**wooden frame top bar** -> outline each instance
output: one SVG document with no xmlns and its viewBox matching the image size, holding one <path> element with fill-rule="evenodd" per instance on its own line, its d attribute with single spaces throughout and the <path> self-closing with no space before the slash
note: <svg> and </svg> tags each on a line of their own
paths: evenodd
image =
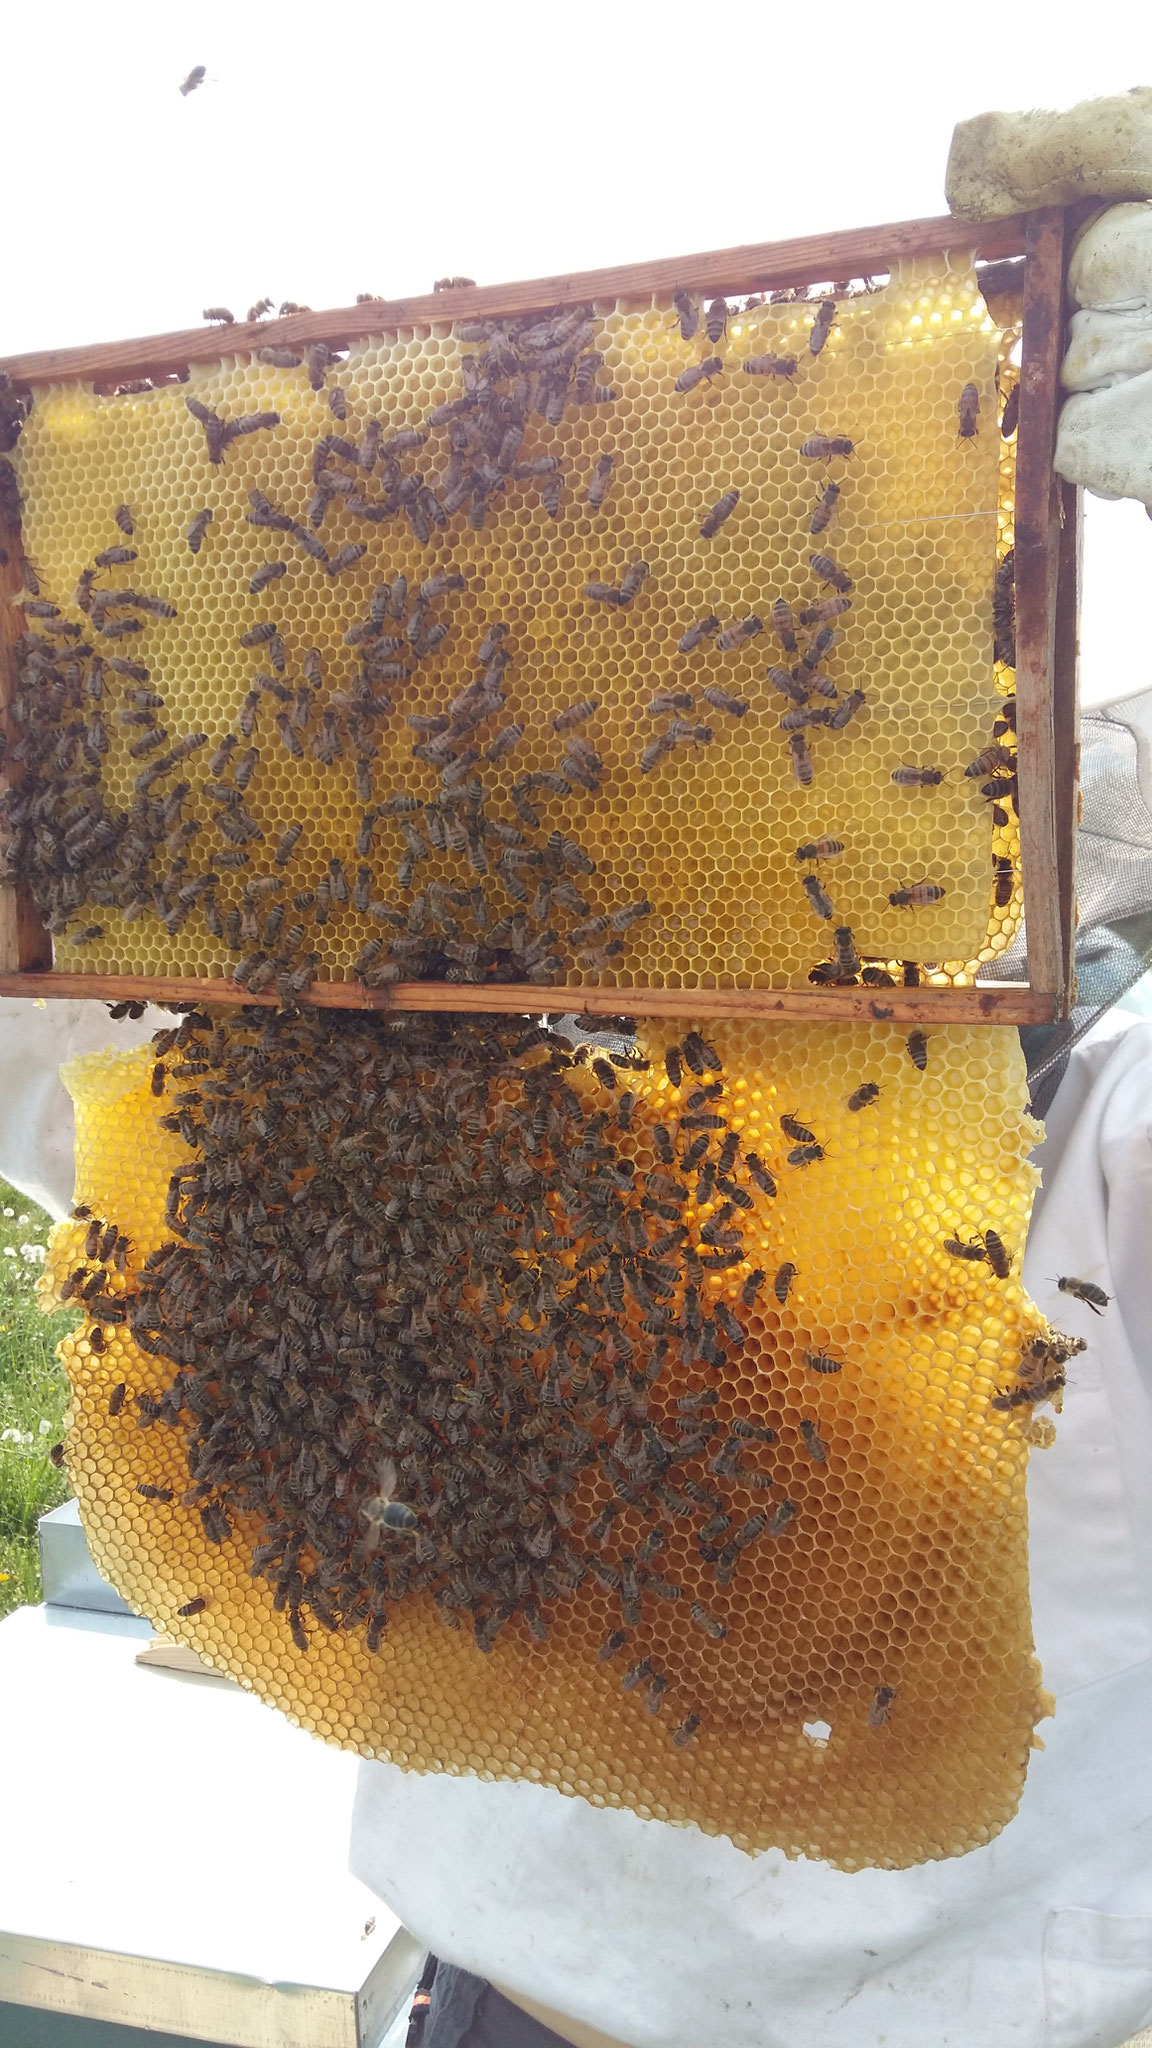
<svg viewBox="0 0 1152 2048">
<path fill-rule="evenodd" d="M 373 991 L 356 982 L 313 982 L 303 1000 L 318 1006 L 367 1010 L 454 1011 L 682 1017 L 686 1016 L 840 1022 L 865 1021 L 1043 1024 L 1058 1016 L 1057 997 L 1016 984 L 981 985 L 967 988 L 877 988 L 857 986 L 811 990 L 628 989 L 537 985 L 527 982 L 482 986 L 436 982 L 401 982 Z M 274 989 L 253 994 L 228 979 L 73 974 L 52 972 L 0 973 L 0 997 L 18 997 L 276 1006 L 280 1000 Z"/>
<path fill-rule="evenodd" d="M 733 295 L 873 274 L 879 263 L 954 247 L 974 248 L 982 261 L 1021 255 L 1025 248 L 1025 215 L 982 225 L 939 216 L 777 242 L 758 244 L 491 286 L 479 286 L 227 326 L 216 325 L 128 340 L 0 357 L 0 366 L 18 385 L 73 380 L 101 382 L 182 371 L 190 364 L 257 349 L 273 335 L 278 345 L 295 347 L 318 341 L 339 345 L 395 328 L 515 314 L 548 307 L 649 296 L 682 288 Z"/>
</svg>

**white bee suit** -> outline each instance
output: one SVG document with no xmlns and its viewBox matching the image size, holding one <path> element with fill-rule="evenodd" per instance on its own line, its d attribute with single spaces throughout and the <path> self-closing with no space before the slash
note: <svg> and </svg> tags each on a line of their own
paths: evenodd
<svg viewBox="0 0 1152 2048">
<path fill-rule="evenodd" d="M 1073 1360 L 1055 1446 L 1033 1454 L 1028 1482 L 1036 1644 L 1058 1709 L 1032 1759 L 1019 1814 L 993 1843 L 963 1857 L 899 1872 L 845 1873 L 771 1853 L 753 1859 L 721 1839 L 585 1804 L 549 1788 L 407 1773 L 387 1764 L 363 1764 L 353 1831 L 351 1866 L 437 1954 L 489 1979 L 580 2048 L 603 2037 L 640 2048 L 1116 2048 L 1152 2020 L 1152 1025 L 1113 1014 L 1076 1050 L 1049 1114 L 1044 1173 L 1024 1269 L 1029 1291 L 1060 1328 L 1089 1338 L 1089 1351 Z M 1057 1291 L 1049 1275 L 1090 1279 L 1115 1298 L 1102 1317 Z"/>
</svg>

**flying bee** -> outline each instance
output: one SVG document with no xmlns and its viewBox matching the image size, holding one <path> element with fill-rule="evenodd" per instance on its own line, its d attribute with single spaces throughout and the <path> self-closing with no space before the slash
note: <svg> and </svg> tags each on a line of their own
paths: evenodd
<svg viewBox="0 0 1152 2048">
<path fill-rule="evenodd" d="M 922 1029 L 915 1029 L 908 1036 L 906 1043 L 907 1052 L 914 1066 L 921 1072 L 926 1070 L 928 1054 L 928 1036 Z"/>
<path fill-rule="evenodd" d="M 780 1266 L 773 1283 L 773 1290 L 780 1305 L 785 1305 L 792 1284 L 797 1274 L 797 1266 L 792 1262 L 785 1262 Z"/>
<path fill-rule="evenodd" d="M 721 357 L 713 356 L 685 369 L 675 381 L 674 390 L 685 393 L 692 391 L 705 380 L 713 377 L 724 369 Z"/>
<path fill-rule="evenodd" d="M 931 767 L 920 767 L 910 764 L 903 764 L 892 771 L 891 780 L 899 787 L 931 787 L 939 785 L 944 779 L 944 771 Z"/>
<path fill-rule="evenodd" d="M 817 877 L 810 874 L 803 878 L 802 885 L 813 909 L 820 918 L 830 920 L 834 914 L 833 906 L 830 898 Z"/>
<path fill-rule="evenodd" d="M 740 493 L 739 489 L 733 488 L 726 491 L 701 521 L 699 530 L 702 537 L 711 539 L 731 515 L 739 501 Z"/>
<path fill-rule="evenodd" d="M 979 394 L 977 386 L 970 382 L 963 387 L 958 400 L 958 438 L 973 438 L 977 433 L 977 418 L 979 411 Z"/>
<path fill-rule="evenodd" d="M 375 1548 L 385 1530 L 410 1531 L 418 1527 L 418 1518 L 411 1508 L 393 1497 L 398 1481 L 397 1468 L 394 1459 L 386 1458 L 378 1470 L 378 1492 L 366 1501 L 360 1511 L 360 1518 L 366 1523 L 369 1533 L 369 1548 Z"/>
<path fill-rule="evenodd" d="M 49 1458 L 54 1467 L 61 1470 L 65 1464 L 65 1448 L 63 1442 L 52 1445 L 49 1450 Z"/>
<path fill-rule="evenodd" d="M 842 1362 L 835 1359 L 828 1355 L 815 1350 L 807 1349 L 803 1354 L 805 1364 L 809 1369 L 825 1375 L 836 1373 L 842 1371 Z"/>
<path fill-rule="evenodd" d="M 819 307 L 809 334 L 808 345 L 810 353 L 815 357 L 820 354 L 826 343 L 836 319 L 836 303 L 831 300 L 824 300 Z"/>
<path fill-rule="evenodd" d="M 744 360 L 743 369 L 748 374 L 789 380 L 794 377 L 798 364 L 798 359 L 792 356 L 780 357 L 767 353 Z"/>
<path fill-rule="evenodd" d="M 794 732 L 789 735 L 789 744 L 792 755 L 794 773 L 798 782 L 804 787 L 810 786 L 814 777 L 814 765 L 803 732 Z"/>
<path fill-rule="evenodd" d="M 206 75 L 206 66 L 202 64 L 194 66 L 187 75 L 178 88 L 182 96 L 187 96 L 202 84 Z"/>
<path fill-rule="evenodd" d="M 854 442 L 846 437 L 817 435 L 806 440 L 801 444 L 800 453 L 805 460 L 827 461 L 835 457 L 849 458 L 854 453 Z"/>
<path fill-rule="evenodd" d="M 1097 1284 L 1070 1276 L 1061 1276 L 1056 1282 L 1058 1290 L 1082 1302 L 1099 1316 L 1108 1305 L 1111 1299 Z"/>
<path fill-rule="evenodd" d="M 902 887 L 889 893 L 888 900 L 891 907 L 906 908 L 916 908 L 925 907 L 941 900 L 946 893 L 943 886 L 926 881 L 922 881 L 908 887 Z"/>
<path fill-rule="evenodd" d="M 964 769 L 965 779 L 975 779 L 990 774 L 1000 769 L 1016 769 L 1016 756 L 1013 751 L 999 744 L 992 744 L 987 747 Z"/>
<path fill-rule="evenodd" d="M 877 1687 L 867 1713 L 867 1723 L 870 1727 L 877 1728 L 883 1726 L 888 1718 L 889 1712 L 896 1695 L 896 1688 L 885 1685 Z"/>
<path fill-rule="evenodd" d="M 873 1082 L 864 1082 L 849 1096 L 846 1107 L 850 1112 L 858 1112 L 873 1103 L 879 1096 L 881 1092 L 880 1085 Z"/>
<path fill-rule="evenodd" d="M 699 326 L 699 310 L 688 292 L 681 289 L 673 293 L 673 304 L 678 320 L 682 339 L 686 342 L 694 338 Z"/>
<path fill-rule="evenodd" d="M 837 484 L 828 484 L 810 518 L 809 531 L 814 534 L 824 531 L 833 518 L 841 491 Z"/>
</svg>

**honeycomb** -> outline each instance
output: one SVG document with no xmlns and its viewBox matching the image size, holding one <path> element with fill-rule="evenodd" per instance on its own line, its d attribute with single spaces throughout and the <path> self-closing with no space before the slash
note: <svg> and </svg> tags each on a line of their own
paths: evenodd
<svg viewBox="0 0 1152 2048">
<path fill-rule="evenodd" d="M 97 1563 L 139 1612 L 326 1741 L 411 1768 L 517 1779 L 852 1870 L 954 1856 L 994 1837 L 1016 1810 L 1037 1718 L 1048 1710 L 1030 1640 L 1024 1487 L 1029 1444 L 1048 1441 L 1072 1344 L 1044 1325 L 1017 1277 L 1035 1180 L 1017 1034 L 1000 1028 L 690 1024 L 575 1042 L 530 1019 L 239 1010 L 175 1022 L 148 1047 L 83 1057 L 63 1070 L 77 1110 L 77 1206 L 50 1244 L 44 1300 L 81 1300 L 87 1321 L 61 1345 L 72 1388 L 67 1460 Z"/>
<path fill-rule="evenodd" d="M 1005 350 L 967 257 L 906 260 L 882 289 L 840 295 L 830 328 L 814 299 L 721 306 L 687 341 L 671 301 L 606 304 L 554 320 L 430 326 L 356 344 L 337 362 L 281 367 L 276 346 L 191 370 L 187 382 L 102 396 L 80 384 L 41 388 L 10 458 L 39 593 L 25 603 L 8 752 L 24 781 L 9 809 L 13 872 L 47 909 L 61 969 L 141 974 L 232 975 L 254 988 L 368 976 L 698 988 L 808 986 L 845 928 L 860 959 L 952 963 L 932 972 L 963 981 L 1008 941 L 1019 919 L 1014 818 L 994 839 L 982 782 L 963 771 L 992 742 L 1011 675 L 992 661 L 991 598 L 999 534 L 1011 511 L 1012 447 L 997 434 L 997 372 Z M 968 387 L 980 398 L 975 434 L 958 433 L 958 397 Z M 940 772 L 929 786 L 895 786 L 892 771 L 909 764 Z M 842 849 L 827 861 L 798 861 L 797 848 L 828 840 Z M 800 621 L 791 652 L 776 627 L 781 603 Z M 277 419 L 222 443 L 220 423 Z M 990 851 L 1002 866 L 989 904 Z"/>
</svg>

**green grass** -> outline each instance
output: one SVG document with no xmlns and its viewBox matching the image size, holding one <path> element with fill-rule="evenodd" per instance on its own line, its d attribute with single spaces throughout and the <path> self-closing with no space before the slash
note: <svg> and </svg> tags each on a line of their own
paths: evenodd
<svg viewBox="0 0 1152 2048">
<path fill-rule="evenodd" d="M 69 1497 L 67 1474 L 52 1465 L 48 1451 L 61 1438 L 68 1393 L 67 1379 L 54 1354 L 58 1341 L 78 1320 L 71 1308 L 48 1318 L 41 1314 L 35 1292 L 51 1222 L 44 1211 L 0 1180 L 0 1617 L 18 1605 L 37 1602 L 41 1596 L 37 1534 L 37 1518 Z"/>
</svg>

